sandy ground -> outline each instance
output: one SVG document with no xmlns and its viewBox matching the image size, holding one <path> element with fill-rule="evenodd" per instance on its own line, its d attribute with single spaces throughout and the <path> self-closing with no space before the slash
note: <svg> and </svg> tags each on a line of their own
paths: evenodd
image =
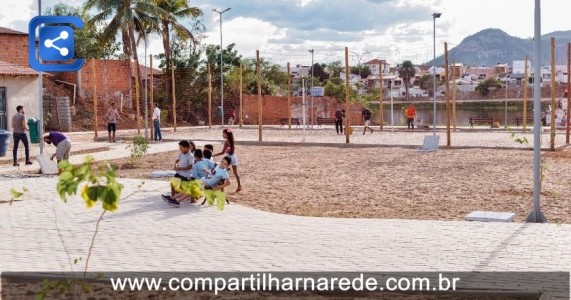
<svg viewBox="0 0 571 300">
<path fill-rule="evenodd" d="M 479 210 L 507 212 L 516 212 L 516 221 L 523 221 L 531 209 L 533 185 L 532 160 L 533 152 L 528 150 L 462 149 L 456 150 L 440 150 L 435 153 L 420 153 L 410 149 L 398 148 L 361 148 L 351 149 L 334 147 L 254 146 L 240 146 L 237 150 L 239 161 L 238 169 L 244 190 L 238 194 L 234 193 L 236 181 L 232 174 L 230 179 L 232 183 L 227 192 L 231 201 L 272 212 L 307 216 L 385 218 L 440 220 L 461 220 L 470 212 Z M 546 169 L 542 193 L 542 210 L 551 222 L 571 223 L 571 148 L 555 152 L 544 152 Z M 119 175 L 123 177 L 147 178 L 152 170 L 167 169 L 176 158 L 177 151 L 142 158 L 136 165 L 129 165 L 127 158 L 113 163 L 120 168 Z"/>
</svg>

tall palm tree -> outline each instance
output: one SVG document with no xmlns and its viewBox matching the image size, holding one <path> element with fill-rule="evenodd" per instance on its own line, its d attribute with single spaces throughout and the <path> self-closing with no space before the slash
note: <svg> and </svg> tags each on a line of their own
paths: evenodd
<svg viewBox="0 0 571 300">
<path fill-rule="evenodd" d="M 157 6 L 165 12 L 165 14 L 155 15 L 152 20 L 148 20 L 145 24 L 151 31 L 159 33 L 161 35 L 163 44 L 166 66 L 166 73 L 170 74 L 170 70 L 172 65 L 171 40 L 171 31 L 184 41 L 190 39 L 193 44 L 197 44 L 197 39 L 191 30 L 180 23 L 180 20 L 190 17 L 195 18 L 200 16 L 204 13 L 199 8 L 189 6 L 188 0 L 152 0 L 153 5 Z M 167 80 L 167 91 L 170 90 Z"/>
<path fill-rule="evenodd" d="M 107 42 L 114 41 L 118 33 L 121 33 L 122 37 L 124 54 L 128 57 L 136 62 L 135 83 L 135 93 L 137 124 L 138 133 L 140 133 L 140 115 L 139 102 L 140 104 L 139 94 L 140 80 L 141 76 L 135 39 L 135 31 L 142 31 L 143 25 L 143 20 L 152 16 L 163 17 L 167 13 L 152 3 L 148 0 L 87 0 L 85 3 L 85 10 L 89 10 L 95 8 L 100 11 L 87 23 L 94 24 L 103 24 L 108 23 L 102 35 L 102 42 Z M 130 67 L 131 77 L 134 71 Z"/>
<path fill-rule="evenodd" d="M 407 102 L 409 99 L 409 87 L 411 80 L 415 77 L 416 71 L 416 69 L 410 60 L 405 60 L 397 69 L 397 71 L 399 75 L 403 80 L 405 86 L 406 98 Z"/>
</svg>

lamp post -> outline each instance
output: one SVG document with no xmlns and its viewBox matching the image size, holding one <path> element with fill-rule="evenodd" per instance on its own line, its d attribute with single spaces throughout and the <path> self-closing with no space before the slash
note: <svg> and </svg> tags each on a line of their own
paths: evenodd
<svg viewBox="0 0 571 300">
<path fill-rule="evenodd" d="M 508 116 L 507 112 L 508 104 L 508 86 L 509 82 L 508 79 L 507 68 L 508 64 L 506 62 L 505 69 L 505 90 L 506 88 L 505 97 L 505 113 L 504 128 L 507 129 L 508 127 L 507 123 L 508 121 Z"/>
<path fill-rule="evenodd" d="M 150 33 L 150 30 L 146 30 L 144 39 L 145 45 L 144 55 L 145 59 L 145 78 L 146 76 L 145 85 L 144 101 L 145 111 L 145 138 L 148 139 L 148 91 L 149 70 L 147 68 L 147 50 L 148 44 L 146 35 Z"/>
<path fill-rule="evenodd" d="M 211 9 L 215 12 L 219 14 L 220 26 L 220 65 L 221 71 L 220 69 L 221 85 L 221 123 L 223 127 L 224 125 L 224 97 L 223 86 L 224 88 L 223 81 L 223 51 L 222 44 L 223 46 L 222 33 L 222 14 L 230 10 L 232 8 L 228 8 L 222 11 L 219 11 L 215 9 Z"/>
<path fill-rule="evenodd" d="M 39 142 L 40 154 L 43 154 L 44 146 L 44 142 L 42 137 L 43 135 L 44 124 L 43 117 L 43 73 L 41 70 L 39 73 L 39 97 L 38 102 L 39 130 L 38 135 L 39 133 Z M 42 1 L 38 0 L 38 16 L 41 16 L 42 12 Z M 40 63 L 42 63 L 41 59 L 39 56 L 39 46 L 38 49 L 38 59 Z M 38 33 L 41 28 L 41 24 L 39 30 L 38 28 Z M 32 32 L 28 33 L 32 35 Z"/>
<path fill-rule="evenodd" d="M 441 13 L 433 13 L 433 57 L 434 55 L 433 64 L 433 136 L 436 136 L 436 117 L 437 119 L 436 110 L 436 55 L 435 28 L 435 24 L 436 18 L 440 18 L 441 17 Z"/>
<path fill-rule="evenodd" d="M 310 52 L 312 57 L 311 62 L 311 87 L 310 91 L 311 99 L 311 127 L 313 130 L 314 120 L 314 109 L 313 90 L 313 81 L 314 71 L 313 67 L 314 61 L 313 63 L 314 55 L 314 49 L 312 49 L 308 51 Z"/>
<path fill-rule="evenodd" d="M 358 69 L 359 81 L 361 81 L 361 67 L 360 63 L 362 56 L 366 54 L 370 54 L 371 53 L 370 51 L 366 51 L 366 52 L 360 54 L 360 55 L 357 53 L 352 51 L 351 53 L 355 54 L 358 58 Z"/>
</svg>

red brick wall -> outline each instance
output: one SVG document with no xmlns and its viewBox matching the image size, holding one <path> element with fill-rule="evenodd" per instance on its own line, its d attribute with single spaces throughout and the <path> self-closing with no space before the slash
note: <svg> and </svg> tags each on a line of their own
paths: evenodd
<svg viewBox="0 0 571 300">
<path fill-rule="evenodd" d="M 288 118 L 288 98 L 284 96 L 263 96 L 263 124 L 280 124 L 280 118 Z M 314 97 L 314 113 L 316 118 L 324 117 L 325 118 L 333 118 L 336 110 L 339 105 L 336 99 L 328 97 Z M 244 112 L 248 117 L 246 124 L 258 124 L 258 95 L 243 95 Z M 302 118 L 303 114 L 302 97 L 292 97 L 291 106 L 292 114 L 292 118 Z M 356 125 L 361 124 L 361 112 L 362 106 L 359 104 L 352 105 L 350 119 L 351 125 Z M 307 123 L 310 124 L 310 116 L 311 98 L 306 98 L 307 110 Z"/>
<path fill-rule="evenodd" d="M 1 34 L 0 35 L 0 60 L 11 63 L 23 66 L 29 66 L 28 59 L 28 35 Z"/>
</svg>

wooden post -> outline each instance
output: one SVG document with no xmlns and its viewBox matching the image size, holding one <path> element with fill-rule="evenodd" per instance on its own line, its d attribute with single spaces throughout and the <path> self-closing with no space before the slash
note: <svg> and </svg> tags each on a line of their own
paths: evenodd
<svg viewBox="0 0 571 300">
<path fill-rule="evenodd" d="M 456 110 L 457 87 L 456 84 L 456 66 L 455 59 L 453 59 L 452 79 L 453 80 L 452 101 L 452 119 L 453 129 L 456 130 L 457 123 Z"/>
<path fill-rule="evenodd" d="M 150 106 L 152 111 L 154 111 L 154 101 L 153 92 L 154 88 L 153 85 L 154 81 L 153 72 L 152 55 L 149 55 L 150 63 L 150 94 Z M 151 140 L 154 140 L 154 129 L 153 114 L 152 112 L 150 116 L 151 120 L 151 132 L 150 130 L 151 136 Z M 160 115 L 159 117 L 159 123 L 160 121 Z"/>
<path fill-rule="evenodd" d="M 176 124 L 177 126 L 176 119 L 176 86 L 174 74 L 174 64 L 172 59 L 171 61 L 171 66 L 172 90 L 173 104 L 172 102 L 173 112 L 173 122 L 174 132 L 176 132 Z"/>
<path fill-rule="evenodd" d="M 262 86 L 261 81 L 261 68 L 260 63 L 259 50 L 256 50 L 256 63 L 257 67 L 258 99 L 258 111 L 259 133 L 259 142 L 262 142 L 262 131 L 263 113 L 262 108 L 263 110 L 262 95 L 261 90 Z"/>
<path fill-rule="evenodd" d="M 567 75 L 568 73 L 567 79 L 568 83 L 567 92 L 567 106 L 566 117 L 567 121 L 566 128 L 566 143 L 569 144 L 570 142 L 570 136 L 571 114 L 571 43 L 568 43 L 568 56 Z"/>
<path fill-rule="evenodd" d="M 345 107 L 346 111 L 345 124 L 346 144 L 350 142 L 349 133 L 350 119 L 351 111 L 349 102 L 350 96 L 349 70 L 348 55 L 348 47 L 345 47 L 345 70 L 346 84 Z"/>
<path fill-rule="evenodd" d="M 524 77 L 523 90 L 524 88 L 523 95 L 523 132 L 526 132 L 527 118 L 527 103 L 528 83 L 528 58 L 529 57 L 525 56 L 525 68 Z"/>
<path fill-rule="evenodd" d="M 383 130 L 383 125 L 384 121 L 383 116 L 384 111 L 383 108 L 383 89 L 382 70 L 382 63 L 383 62 L 379 61 L 379 79 L 380 91 L 379 106 L 380 104 L 379 113 L 379 120 L 380 130 Z"/>
<path fill-rule="evenodd" d="M 136 108 L 136 115 L 137 131 L 137 135 L 140 135 L 141 124 L 140 111 L 140 84 L 139 79 L 140 81 L 139 74 L 138 61 L 134 62 L 138 65 L 135 66 L 135 88 Z"/>
<path fill-rule="evenodd" d="M 239 72 L 240 79 L 239 82 L 239 127 L 241 128 L 243 125 L 243 65 L 240 61 Z"/>
<path fill-rule="evenodd" d="M 556 93 L 555 68 L 555 38 L 551 38 L 551 123 L 550 146 L 550 150 L 555 152 L 555 136 L 556 132 L 555 123 L 555 117 L 556 103 L 555 99 Z"/>
<path fill-rule="evenodd" d="M 445 53 L 445 62 L 446 70 L 445 68 L 446 90 L 446 124 L 447 142 L 447 146 L 450 147 L 451 145 L 450 118 L 451 113 L 450 108 L 450 99 L 449 78 L 449 67 L 450 69 L 448 58 L 448 47 L 447 43 L 444 43 Z"/>
<path fill-rule="evenodd" d="M 207 78 L 208 76 L 208 124 L 210 130 L 212 126 L 212 83 L 211 66 L 209 63 L 207 66 L 208 73 Z"/>
<path fill-rule="evenodd" d="M 291 83 L 290 68 L 290 64 L 288 61 L 287 66 L 288 85 L 288 129 L 291 129 Z"/>
<path fill-rule="evenodd" d="M 93 101 L 94 121 L 94 142 L 98 136 L 98 114 L 97 99 L 96 78 L 96 60 L 94 59 L 90 62 L 92 62 L 93 82 Z"/>
</svg>

